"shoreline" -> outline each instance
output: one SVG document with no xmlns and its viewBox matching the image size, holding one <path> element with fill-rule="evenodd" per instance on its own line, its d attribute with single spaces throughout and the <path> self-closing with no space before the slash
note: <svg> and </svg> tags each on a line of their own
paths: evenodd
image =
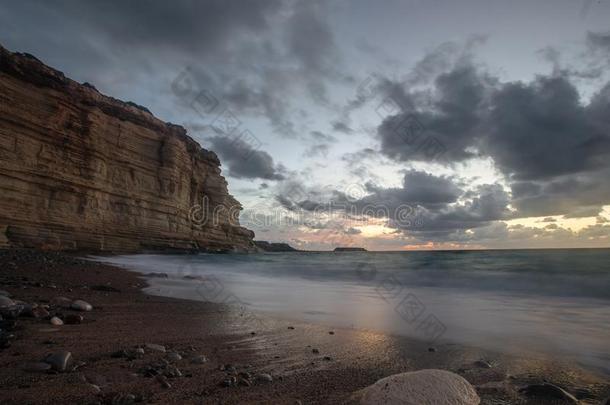
<svg viewBox="0 0 610 405">
<path fill-rule="evenodd" d="M 49 313 L 65 316 L 76 312 L 56 307 L 53 303 L 58 296 L 85 300 L 93 305 L 93 311 L 80 313 L 84 318 L 81 324 L 54 326 L 46 319 L 18 317 L 10 347 L 0 351 L 0 403 L 128 403 L 132 399 L 146 403 L 272 403 L 276 404 L 349 403 L 353 393 L 388 375 L 427 368 L 440 368 L 459 374 L 476 387 L 483 404 L 502 403 L 553 403 L 549 402 L 527 402 L 519 389 L 529 384 L 547 381 L 562 387 L 580 399 L 582 404 L 596 404 L 610 396 L 609 376 L 543 356 L 538 357 L 509 355 L 453 344 L 438 344 L 432 352 L 427 343 L 413 339 L 369 331 L 346 329 L 282 320 L 258 314 L 254 317 L 225 305 L 148 295 L 141 291 L 147 284 L 140 274 L 122 268 L 83 260 L 60 254 L 31 251 L 0 251 L 0 288 L 10 293 L 12 299 L 49 306 Z M 27 365 L 59 351 L 71 351 L 77 370 L 61 373 L 26 371 Z M 222 386 L 234 366 L 236 372 L 251 374 L 251 385 Z M 163 380 L 145 375 L 156 368 L 178 368 L 180 376 Z M 128 353 L 145 344 L 164 345 L 166 354 L 144 346 L 144 354 L 136 356 L 115 356 L 123 350 Z M 170 352 L 180 354 L 181 360 L 172 360 L 165 364 Z M 194 359 L 204 355 L 208 361 L 197 363 Z M 256 378 L 267 373 L 273 381 Z"/>
</svg>

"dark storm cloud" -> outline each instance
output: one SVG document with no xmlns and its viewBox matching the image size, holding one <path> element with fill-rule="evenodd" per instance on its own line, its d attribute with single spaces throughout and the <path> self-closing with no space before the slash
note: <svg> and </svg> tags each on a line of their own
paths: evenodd
<svg viewBox="0 0 610 405">
<path fill-rule="evenodd" d="M 439 75 L 434 82 L 434 99 L 430 105 L 421 105 L 414 96 L 395 84 L 391 99 L 403 108 L 400 114 L 388 116 L 377 129 L 381 144 L 381 152 L 398 161 L 421 160 L 430 160 L 427 155 L 418 138 L 434 139 L 444 147 L 443 159 L 451 161 L 460 161 L 476 156 L 469 150 L 477 141 L 483 114 L 486 107 L 486 101 L 494 83 L 493 79 L 484 74 L 479 73 L 472 65 L 465 65 Z M 416 121 L 417 132 L 406 136 L 403 127 L 411 121 Z"/>
<path fill-rule="evenodd" d="M 587 34 L 587 42 L 590 47 L 594 50 L 598 50 L 606 52 L 610 55 L 610 32 L 601 33 L 589 32 Z"/>
<path fill-rule="evenodd" d="M 120 48 L 147 46 L 156 48 L 165 47 L 192 52 L 206 51 L 224 46 L 228 38 L 238 34 L 258 32 L 268 28 L 268 15 L 279 10 L 282 2 L 275 0 L 253 0 L 245 2 L 234 0 L 212 0 L 202 1 L 180 0 L 169 2 L 161 0 L 138 0 L 126 1 L 114 0 L 98 2 L 67 0 L 38 1 L 34 0 L 3 7 L 6 12 L 29 24 L 31 29 L 58 24 L 78 22 L 84 36 L 105 37 Z"/>
<path fill-rule="evenodd" d="M 216 136 L 208 139 L 213 149 L 221 158 L 222 164 L 227 165 L 229 170 L 229 175 L 236 178 L 276 180 L 280 180 L 284 179 L 284 169 L 280 166 L 275 165 L 273 159 L 267 152 L 253 149 L 251 145 L 238 138 L 234 138 L 226 136 Z"/>
</svg>

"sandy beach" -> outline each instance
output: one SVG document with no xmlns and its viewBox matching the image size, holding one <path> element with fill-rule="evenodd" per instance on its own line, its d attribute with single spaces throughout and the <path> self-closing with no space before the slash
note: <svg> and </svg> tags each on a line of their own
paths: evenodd
<svg viewBox="0 0 610 405">
<path fill-rule="evenodd" d="M 19 316 L 15 322 L 5 318 L 2 323 L 8 342 L 0 355 L 0 402 L 9 404 L 76 403 L 107 403 L 288 404 L 322 404 L 351 403 L 354 393 L 384 377 L 401 372 L 431 368 L 445 369 L 459 374 L 475 386 L 483 404 L 568 403 L 559 399 L 526 396 L 520 389 L 536 383 L 550 382 L 565 389 L 585 404 L 599 404 L 610 394 L 609 376 L 539 355 L 512 356 L 447 343 L 432 347 L 424 342 L 375 332 L 290 322 L 242 312 L 237 308 L 215 304 L 151 296 L 140 291 L 147 284 L 139 275 L 118 268 L 58 254 L 43 254 L 30 251 L 3 251 L 0 255 L 0 287 L 15 300 L 46 307 L 47 311 L 34 311 L 34 316 Z M 65 371 L 37 370 L 36 365 L 48 355 L 69 351 L 72 358 Z M 90 312 L 63 308 L 58 297 L 83 300 L 94 306 Z M 74 322 L 74 315 L 82 316 L 82 323 L 53 326 L 48 318 L 54 316 Z"/>
</svg>

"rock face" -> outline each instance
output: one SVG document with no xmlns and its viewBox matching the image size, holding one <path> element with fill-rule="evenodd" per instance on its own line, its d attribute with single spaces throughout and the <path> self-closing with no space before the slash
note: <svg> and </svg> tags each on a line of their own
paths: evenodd
<svg viewBox="0 0 610 405">
<path fill-rule="evenodd" d="M 254 250 L 253 233 L 239 225 L 240 204 L 229 194 L 216 154 L 202 148 L 187 135 L 184 128 L 160 121 L 144 108 L 102 95 L 91 85 L 79 84 L 27 54 L 11 53 L 0 46 L 0 247 L 19 247 L 61 250 L 132 252 L 147 250 Z"/>
<path fill-rule="evenodd" d="M 429 369 L 393 375 L 382 379 L 358 393 L 356 400 L 362 405 L 374 405 L 378 404 L 393 405 L 477 405 L 481 402 L 474 388 L 463 378 L 456 374 L 442 370 Z"/>
</svg>

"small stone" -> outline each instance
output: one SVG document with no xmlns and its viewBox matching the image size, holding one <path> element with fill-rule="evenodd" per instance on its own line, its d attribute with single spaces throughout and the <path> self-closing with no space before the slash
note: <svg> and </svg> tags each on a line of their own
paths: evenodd
<svg viewBox="0 0 610 405">
<path fill-rule="evenodd" d="M 45 362 L 51 365 L 54 370 L 62 372 L 66 370 L 68 366 L 72 361 L 72 356 L 70 352 L 64 351 L 65 352 L 60 352 L 52 354 L 46 357 L 44 361 Z"/>
<path fill-rule="evenodd" d="M 289 331 L 290 330 L 294 330 L 296 328 L 293 326 L 288 326 Z"/>
<path fill-rule="evenodd" d="M 0 295 L 0 308 L 6 308 L 11 307 L 15 305 L 15 302 L 7 296 L 3 295 Z"/>
<path fill-rule="evenodd" d="M 329 333 L 328 331 L 329 335 L 333 335 L 336 333 L 333 331 L 329 331 Z"/>
<path fill-rule="evenodd" d="M 207 362 L 208 361 L 206 357 L 207 356 L 201 355 L 197 356 L 196 356 L 191 359 L 191 363 L 196 364 L 203 364 Z"/>
<path fill-rule="evenodd" d="M 172 387 L 170 383 L 168 382 L 166 377 L 162 375 L 157 375 L 155 378 L 163 387 L 168 389 Z"/>
<path fill-rule="evenodd" d="M 167 359 L 171 361 L 178 361 L 182 360 L 182 356 L 178 353 L 174 352 L 171 352 L 167 354 Z"/>
<path fill-rule="evenodd" d="M 313 354 L 319 354 L 319 349 L 315 348 L 313 348 L 312 351 Z"/>
<path fill-rule="evenodd" d="M 436 352 L 437 350 L 437 349 L 433 347 L 429 347 L 428 350 L 428 352 Z"/>
<path fill-rule="evenodd" d="M 144 349 L 140 347 L 141 348 L 136 348 L 134 351 L 135 354 L 138 355 L 144 355 L 145 353 Z"/>
<path fill-rule="evenodd" d="M 55 316 L 50 319 L 50 323 L 55 326 L 59 326 L 64 324 L 64 322 L 59 318 Z"/>
<path fill-rule="evenodd" d="M 232 376 L 222 381 L 221 385 L 225 386 L 226 387 L 231 387 L 237 384 L 237 379 L 234 377 Z"/>
<path fill-rule="evenodd" d="M 326 361 L 332 361 L 332 358 L 329 356 L 324 356 L 323 360 L 324 359 Z"/>
<path fill-rule="evenodd" d="M 166 351 L 166 350 L 165 346 L 157 344 L 150 343 L 146 343 L 145 346 L 148 349 L 165 353 Z"/>
<path fill-rule="evenodd" d="M 24 370 L 26 371 L 33 372 L 45 372 L 51 369 L 51 365 L 45 362 L 36 362 L 32 363 L 28 363 L 24 366 Z"/>
<path fill-rule="evenodd" d="M 63 319 L 65 324 L 73 325 L 76 324 L 80 324 L 84 320 L 83 316 L 76 314 L 68 314 Z"/>
<path fill-rule="evenodd" d="M 101 388 L 97 385 L 93 384 L 89 384 L 89 385 L 95 393 L 99 393 L 101 392 Z"/>
<path fill-rule="evenodd" d="M 70 307 L 71 308 L 78 311 L 90 311 L 93 309 L 92 305 L 82 300 L 76 300 L 74 301 L 73 301 Z"/>
<path fill-rule="evenodd" d="M 273 380 L 272 376 L 270 374 L 262 373 L 255 376 L 256 381 L 263 383 L 271 383 Z"/>
<path fill-rule="evenodd" d="M 34 317 L 39 319 L 42 318 L 46 318 L 50 316 L 50 313 L 43 307 L 40 306 L 33 308 L 32 313 Z"/>
</svg>

